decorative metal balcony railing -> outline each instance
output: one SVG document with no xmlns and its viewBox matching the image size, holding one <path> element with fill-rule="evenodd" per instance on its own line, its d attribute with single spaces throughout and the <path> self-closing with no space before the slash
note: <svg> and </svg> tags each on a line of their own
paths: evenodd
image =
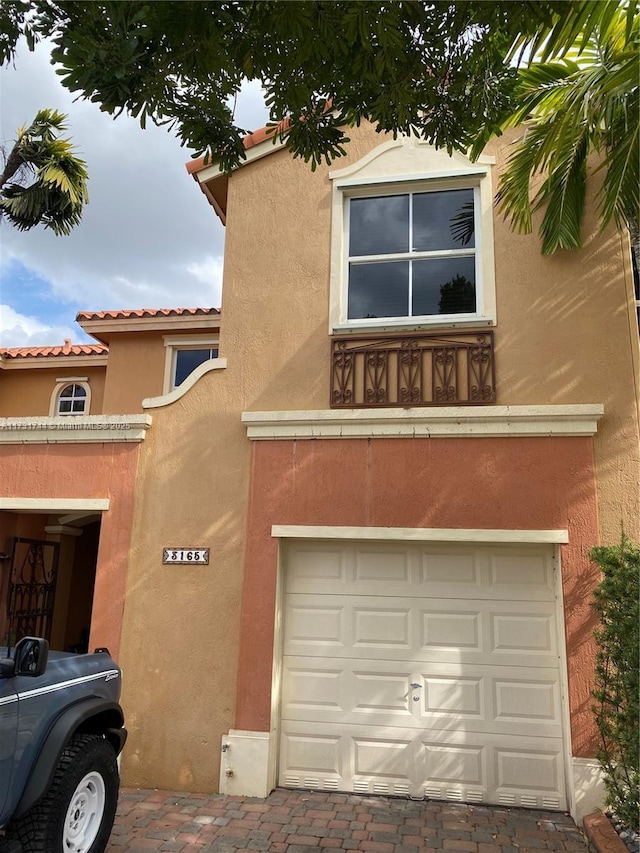
<svg viewBox="0 0 640 853">
<path fill-rule="evenodd" d="M 399 333 L 384 336 L 356 335 L 332 338 L 331 408 L 436 406 L 441 405 L 480 405 L 496 402 L 494 347 L 493 331 L 443 333 Z"/>
</svg>

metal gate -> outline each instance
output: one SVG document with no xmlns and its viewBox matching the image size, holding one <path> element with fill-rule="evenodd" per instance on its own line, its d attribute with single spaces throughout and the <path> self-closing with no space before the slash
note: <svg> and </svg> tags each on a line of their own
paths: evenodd
<svg viewBox="0 0 640 853">
<path fill-rule="evenodd" d="M 59 557 L 59 543 L 25 538 L 14 538 L 13 543 L 11 576 L 9 585 L 8 608 L 9 638 L 15 643 L 25 636 L 38 636 L 50 640 Z"/>
</svg>

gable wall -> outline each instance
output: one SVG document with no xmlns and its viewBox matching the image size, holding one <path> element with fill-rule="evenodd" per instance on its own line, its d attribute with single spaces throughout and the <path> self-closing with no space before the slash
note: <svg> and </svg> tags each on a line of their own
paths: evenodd
<svg viewBox="0 0 640 853">
<path fill-rule="evenodd" d="M 7 369 L 0 371 L 0 417 L 48 417 L 50 412 L 51 396 L 59 378 L 70 376 L 87 377 L 91 390 L 91 405 L 90 414 L 102 414 L 106 367 L 68 367 L 61 364 L 57 366 L 19 369 Z"/>
</svg>

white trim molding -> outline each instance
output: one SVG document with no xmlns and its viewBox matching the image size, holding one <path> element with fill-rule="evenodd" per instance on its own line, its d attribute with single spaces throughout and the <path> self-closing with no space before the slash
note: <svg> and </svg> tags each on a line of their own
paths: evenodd
<svg viewBox="0 0 640 853">
<path fill-rule="evenodd" d="M 218 349 L 219 345 L 219 334 L 214 335 L 180 336 L 163 336 L 165 349 L 165 368 L 163 386 L 163 396 L 172 392 L 175 388 L 174 382 L 176 369 L 176 358 L 178 350 L 202 349 Z"/>
<path fill-rule="evenodd" d="M 110 504 L 110 498 L 36 498 L 0 497 L 0 510 L 6 510 L 24 512 L 38 512 L 47 513 L 70 512 L 82 510 L 89 510 L 93 512 L 108 511 Z"/>
<path fill-rule="evenodd" d="M 581 758 L 573 757 L 571 762 L 573 771 L 573 776 L 571 780 L 573 801 L 570 810 L 572 817 L 578 825 L 583 825 L 584 817 L 597 809 L 604 809 L 606 796 L 603 771 L 598 760 L 591 758 Z"/>
<path fill-rule="evenodd" d="M 238 730 L 231 729 L 227 735 L 223 735 L 222 742 L 220 773 L 220 794 L 263 798 L 267 797 L 275 785 L 270 776 L 270 757 L 274 753 L 277 740 L 274 733 Z"/>
<path fill-rule="evenodd" d="M 446 407 L 295 411 L 243 412 L 242 417 L 249 440 L 288 439 L 398 437 L 422 438 L 441 437 L 519 437 L 542 436 L 593 436 L 597 430 L 597 423 L 604 413 L 603 404 L 578 404 L 572 405 Z"/>
<path fill-rule="evenodd" d="M 366 527 L 348 526 L 317 526 L 273 525 L 271 529 L 271 537 L 288 539 L 392 541 L 403 542 L 460 542 L 483 543 L 532 544 L 565 544 L 569 542 L 568 531 L 563 529 L 551 530 L 485 529 Z"/>
<path fill-rule="evenodd" d="M 494 158 L 482 157 L 474 164 L 463 153 L 455 152 L 451 155 L 411 136 L 401 136 L 396 139 L 383 142 L 356 162 L 343 169 L 329 171 L 329 177 L 332 182 L 332 217 L 330 258 L 329 333 L 349 331 L 377 331 L 387 328 L 411 329 L 416 328 L 482 326 L 495 325 L 497 318 L 496 306 L 493 222 L 494 210 L 491 167 Z M 425 315 L 417 317 L 404 316 L 380 319 L 348 319 L 349 241 L 349 208 L 351 198 L 402 193 L 411 193 L 465 188 L 473 191 L 475 218 L 475 243 L 472 254 L 475 261 L 476 308 L 469 315 Z"/>
<path fill-rule="evenodd" d="M 151 415 L 98 415 L 8 418 L 0 418 L 0 444 L 29 444 L 90 443 L 133 443 L 142 441 L 152 422 Z"/>
<path fill-rule="evenodd" d="M 190 375 L 176 388 L 160 396 L 143 399 L 142 404 L 143 409 L 157 408 L 172 404 L 184 396 L 196 383 L 202 376 L 212 371 L 226 369 L 227 365 L 227 358 L 216 358 L 207 360 L 194 369 Z"/>
</svg>

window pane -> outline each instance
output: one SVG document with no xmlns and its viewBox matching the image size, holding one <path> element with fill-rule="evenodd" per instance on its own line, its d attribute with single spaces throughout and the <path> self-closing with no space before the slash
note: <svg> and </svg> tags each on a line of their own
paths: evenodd
<svg viewBox="0 0 640 853">
<path fill-rule="evenodd" d="M 207 349 L 185 349 L 176 351 L 176 363 L 174 387 L 179 386 L 193 371 L 197 367 L 204 362 L 209 360 L 213 352 L 217 354 L 217 350 Z"/>
<path fill-rule="evenodd" d="M 348 319 L 384 317 L 406 317 L 408 313 L 409 273 L 409 262 L 401 262 L 352 264 L 350 268 L 348 310 Z"/>
<path fill-rule="evenodd" d="M 70 400 L 60 400 L 59 405 L 59 413 L 70 413 L 71 409 L 72 401 Z"/>
<path fill-rule="evenodd" d="M 84 398 L 79 400 L 73 400 L 72 411 L 75 413 L 83 413 L 85 408 L 85 402 Z"/>
<path fill-rule="evenodd" d="M 73 395 L 73 390 L 75 386 L 73 385 L 67 385 L 60 393 L 60 397 L 63 398 L 72 397 Z"/>
<path fill-rule="evenodd" d="M 455 190 L 413 194 L 413 249 L 417 251 L 434 251 L 461 248 L 471 248 L 475 247 L 474 230 L 474 198 L 472 189 Z"/>
<path fill-rule="evenodd" d="M 349 253 L 351 257 L 405 252 L 409 251 L 409 195 L 396 195 L 370 198 L 356 198 L 350 200 L 350 234 Z"/>
<path fill-rule="evenodd" d="M 74 392 L 73 396 L 76 398 L 85 398 L 86 396 L 86 391 L 83 387 L 78 385 L 74 385 L 73 388 L 74 388 Z"/>
<path fill-rule="evenodd" d="M 414 316 L 425 315 L 476 313 L 475 284 L 475 258 L 469 257 L 453 258 L 436 258 L 417 261 L 413 261 L 413 296 L 412 303 Z"/>
</svg>

